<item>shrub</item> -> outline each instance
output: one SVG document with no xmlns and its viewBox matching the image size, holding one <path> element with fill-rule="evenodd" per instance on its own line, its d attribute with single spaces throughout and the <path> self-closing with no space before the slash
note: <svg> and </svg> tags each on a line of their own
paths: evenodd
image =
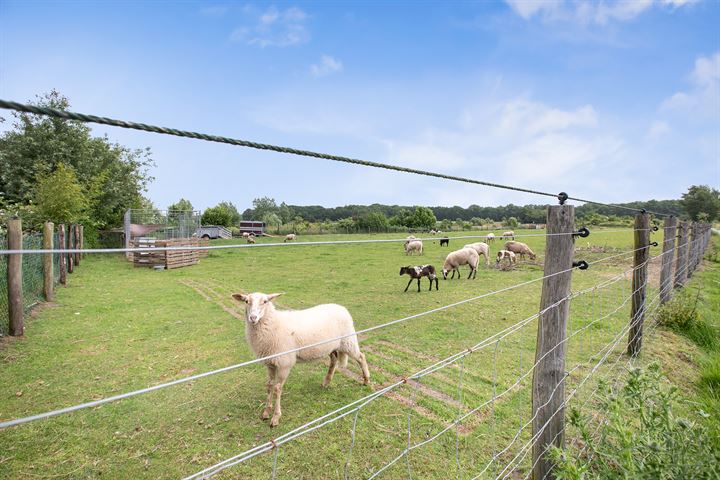
<svg viewBox="0 0 720 480">
<path fill-rule="evenodd" d="M 688 338 L 698 345 L 707 349 L 714 349 L 718 344 L 718 333 L 714 326 L 706 319 L 700 317 L 697 307 L 700 291 L 694 297 L 687 290 L 683 290 L 659 310 L 658 317 L 658 322 L 662 325 Z"/>
<path fill-rule="evenodd" d="M 701 411 L 693 413 L 693 418 L 686 418 L 676 415 L 676 409 L 682 402 L 675 387 L 669 385 L 657 364 L 652 364 L 645 370 L 638 368 L 631 369 L 624 387 L 615 390 L 602 383 L 598 391 L 599 409 L 606 417 L 601 420 L 598 428 L 590 428 L 591 417 L 585 417 L 576 410 L 572 410 L 568 422 L 579 431 L 581 443 L 587 448 L 584 453 L 575 441 L 564 451 L 555 447 L 551 448 L 550 455 L 556 464 L 555 475 L 556 479 L 571 480 L 591 478 L 610 479 L 620 478 L 655 479 L 716 479 L 720 473 L 720 449 L 717 438 L 712 438 L 701 421 L 707 414 Z"/>
</svg>

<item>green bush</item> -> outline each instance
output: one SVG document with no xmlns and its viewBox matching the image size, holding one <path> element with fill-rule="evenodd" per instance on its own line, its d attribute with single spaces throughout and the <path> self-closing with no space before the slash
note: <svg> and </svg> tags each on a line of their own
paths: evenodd
<svg viewBox="0 0 720 480">
<path fill-rule="evenodd" d="M 718 346 L 718 333 L 715 327 L 709 323 L 708 319 L 701 318 L 697 308 L 699 297 L 699 290 L 696 296 L 685 290 L 679 292 L 672 300 L 667 303 L 659 310 L 658 317 L 658 322 L 662 325 L 688 338 L 701 347 L 708 349 L 712 349 Z"/>
<path fill-rule="evenodd" d="M 604 412 L 604 419 L 600 420 L 599 428 L 591 427 L 594 422 L 590 416 L 585 417 L 576 410 L 571 411 L 569 422 L 579 433 L 579 441 L 569 442 L 566 451 L 553 447 L 549 454 L 556 464 L 555 477 L 560 480 L 601 479 L 717 479 L 720 475 L 720 445 L 717 438 L 712 438 L 705 426 L 701 423 L 708 415 L 702 411 L 694 412 L 691 419 L 676 415 L 677 408 L 683 401 L 679 396 L 676 387 L 669 385 L 657 364 L 652 364 L 645 370 L 638 368 L 632 369 L 624 386 L 619 389 L 613 389 L 604 384 L 598 389 L 599 411 Z M 583 451 L 579 445 L 586 446 Z"/>
</svg>

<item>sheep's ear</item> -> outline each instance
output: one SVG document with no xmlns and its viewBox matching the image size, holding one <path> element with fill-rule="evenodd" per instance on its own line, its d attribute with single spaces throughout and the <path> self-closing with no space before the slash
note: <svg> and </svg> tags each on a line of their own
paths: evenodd
<svg viewBox="0 0 720 480">
<path fill-rule="evenodd" d="M 272 293 L 274 294 L 269 294 L 267 295 L 268 301 L 272 301 L 279 296 L 283 294 L 284 293 Z"/>
<path fill-rule="evenodd" d="M 239 293 L 234 293 L 236 294 L 232 294 L 232 298 L 240 302 L 246 302 L 248 298 L 246 295 Z"/>
</svg>

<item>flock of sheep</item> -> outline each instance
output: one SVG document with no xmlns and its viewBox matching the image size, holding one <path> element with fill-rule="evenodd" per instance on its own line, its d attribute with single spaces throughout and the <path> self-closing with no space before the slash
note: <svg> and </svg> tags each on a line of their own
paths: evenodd
<svg viewBox="0 0 720 480">
<path fill-rule="evenodd" d="M 448 273 L 452 272 L 451 279 L 455 277 L 456 272 L 460 279 L 459 267 L 467 264 L 470 268 L 468 279 L 476 277 L 480 254 L 485 257 L 486 266 L 489 266 L 489 244 L 495 240 L 495 234 L 489 233 L 486 237 L 486 242 L 478 242 L 465 245 L 462 249 L 451 252 L 445 258 L 442 271 L 444 279 L 447 279 Z M 513 231 L 505 231 L 500 238 L 510 240 L 506 242 L 503 250 L 498 251 L 496 258 L 496 266 L 505 259 L 510 264 L 515 264 L 517 255 L 524 259 L 526 254 L 533 260 L 537 257 L 527 244 L 515 241 L 515 235 Z M 400 275 L 409 275 L 411 279 L 405 290 L 406 292 L 413 279 L 417 279 L 418 291 L 420 291 L 420 278 L 427 276 L 430 280 L 430 290 L 436 278 L 435 267 L 431 265 L 401 267 Z M 404 246 L 406 255 L 423 254 L 423 242 L 411 234 L 406 240 Z M 449 245 L 449 238 L 445 237 L 440 240 L 440 246 Z"/>
<path fill-rule="evenodd" d="M 278 426 L 281 415 L 281 399 L 284 385 L 292 368 L 298 361 L 303 362 L 329 357 L 330 366 L 321 386 L 328 387 L 338 366 L 344 369 L 350 357 L 361 367 L 364 384 L 369 385 L 370 375 L 366 357 L 360 350 L 352 316 L 345 307 L 335 304 L 324 304 L 301 310 L 278 310 L 272 302 L 281 294 L 266 294 L 257 292 L 248 294 L 237 293 L 232 295 L 232 299 L 245 304 L 245 327 L 246 339 L 257 358 L 270 357 L 265 360 L 268 376 L 266 387 L 267 398 L 261 416 L 263 420 L 270 419 L 270 427 Z M 469 265 L 471 269 L 469 278 L 476 277 L 480 254 L 485 257 L 485 264 L 489 265 L 489 243 L 494 241 L 495 235 L 491 233 L 486 236 L 486 241 L 465 245 L 462 249 L 451 252 L 447 255 L 443 265 L 443 277 L 447 280 L 447 274 L 452 271 L 451 280 L 457 273 L 460 278 L 459 265 Z M 529 255 L 532 260 L 536 256 L 526 244 L 514 241 L 514 231 L 503 232 L 502 239 L 510 239 L 497 254 L 496 264 L 505 259 L 514 264 L 516 255 Z M 405 291 L 415 279 L 420 292 L 420 279 L 427 276 L 430 281 L 430 291 L 434 281 L 437 291 L 438 281 L 435 267 L 431 265 L 401 267 L 400 274 L 411 276 Z M 411 235 L 405 242 L 405 254 L 423 253 L 423 242 Z M 292 241 L 296 238 L 294 234 L 286 235 L 285 241 Z M 441 245 L 449 245 L 449 238 L 442 238 Z M 247 241 L 254 244 L 254 236 L 247 235 Z"/>
</svg>

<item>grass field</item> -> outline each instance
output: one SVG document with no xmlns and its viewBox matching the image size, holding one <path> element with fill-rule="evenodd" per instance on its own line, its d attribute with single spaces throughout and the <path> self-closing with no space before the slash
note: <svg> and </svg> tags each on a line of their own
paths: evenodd
<svg viewBox="0 0 720 480">
<path fill-rule="evenodd" d="M 422 258 L 405 257 L 401 244 L 333 245 L 224 250 L 214 251 L 197 266 L 169 271 L 136 269 L 119 255 L 89 255 L 65 287 L 58 290 L 55 303 L 41 307 L 27 323 L 25 339 L 6 338 L 0 347 L 0 419 L 10 419 L 101 398 L 229 365 L 253 358 L 244 338 L 243 309 L 229 297 L 235 291 L 285 292 L 276 302 L 280 307 L 297 309 L 331 301 L 348 307 L 359 330 L 542 276 L 545 236 L 522 238 L 540 255 L 535 262 L 526 261 L 510 272 L 482 266 L 475 280 L 463 279 L 440 281 L 440 290 L 428 292 L 425 278 L 419 294 L 414 284 L 403 294 L 408 277 L 398 277 L 399 266 L 432 263 L 439 269 L 449 248 L 427 241 Z M 538 312 L 541 281 L 526 286 L 373 332 L 360 339 L 370 365 L 373 387 L 361 386 L 356 365 L 337 375 L 328 390 L 319 386 L 327 368 L 324 363 L 301 364 L 294 368 L 284 389 L 282 421 L 274 430 L 259 418 L 264 400 L 265 367 L 254 365 L 119 402 L 0 431 L 0 478 L 176 478 L 186 476 L 274 437 L 463 349 Z M 397 456 L 408 445 L 408 424 L 412 444 L 431 436 L 450 421 L 513 385 L 533 364 L 537 322 L 533 322 L 507 338 L 417 382 L 403 386 L 364 407 L 358 415 L 354 447 L 348 469 L 349 478 L 365 478 Z M 409 468 L 417 478 L 473 478 L 530 417 L 530 377 L 432 443 L 418 449 L 383 473 L 385 478 L 407 478 Z M 277 457 L 277 478 L 342 478 L 351 443 L 352 415 L 280 447 Z M 609 312 L 631 293 L 629 275 L 611 285 L 572 300 L 570 333 Z M 576 365 L 611 340 L 629 320 L 629 304 L 569 340 L 568 366 Z M 632 248 L 632 232 L 594 230 L 589 238 L 576 240 L 576 258 L 592 261 Z M 573 273 L 573 292 L 615 277 L 633 265 L 627 255 Z M 223 472 L 218 478 L 271 478 L 274 454 L 265 454 Z M 516 443 L 487 470 L 482 479 L 498 472 L 531 436 L 526 428 Z M 300 238 L 306 241 L 394 237 L 390 235 L 330 235 Z M 656 293 L 658 265 L 651 265 L 649 299 Z M 588 371 L 585 367 L 572 374 L 570 385 Z M 499 249 L 500 240 L 491 245 L 491 257 Z M 451 241 L 450 249 L 459 248 L 465 241 Z M 527 457 L 518 471 L 527 471 Z M 624 338 L 615 350 L 623 351 Z"/>
</svg>

